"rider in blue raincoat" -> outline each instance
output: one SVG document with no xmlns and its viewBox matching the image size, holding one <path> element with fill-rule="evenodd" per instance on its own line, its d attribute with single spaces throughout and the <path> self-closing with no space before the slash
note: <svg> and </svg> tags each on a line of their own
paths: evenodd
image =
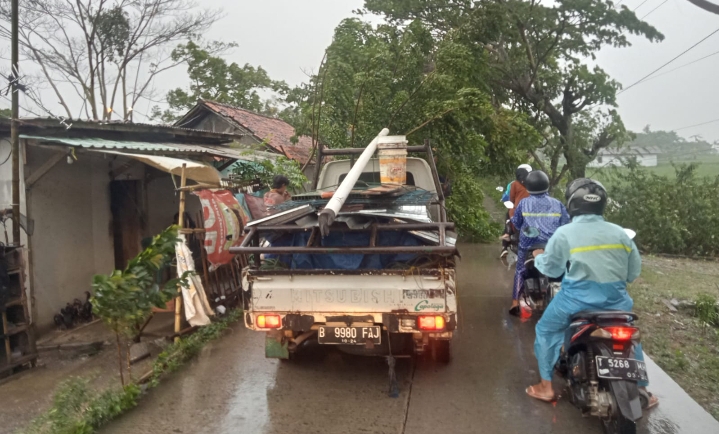
<svg viewBox="0 0 719 434">
<path fill-rule="evenodd" d="M 565 332 L 570 323 L 570 317 L 575 313 L 586 310 L 613 310 L 632 311 L 633 301 L 626 291 L 627 283 L 635 280 L 641 272 L 641 259 L 636 245 L 621 227 L 605 221 L 603 215 L 607 200 L 606 190 L 599 182 L 586 178 L 581 178 L 570 183 L 565 193 L 568 211 L 572 219 L 571 224 L 559 228 L 550 239 L 545 251 L 535 252 L 535 265 L 544 275 L 555 278 L 564 275 L 561 290 L 548 306 L 536 327 L 535 354 L 538 360 L 541 382 L 526 389 L 529 395 L 539 399 L 548 400 L 554 397 L 551 381 L 554 367 L 559 358 Z M 639 360 L 644 360 L 640 344 L 636 349 L 635 357 Z M 659 401 L 650 394 L 650 405 L 654 405 Z M 645 388 L 647 384 L 640 382 L 639 386 Z"/>
<path fill-rule="evenodd" d="M 530 196 L 515 205 L 515 212 L 511 222 L 520 234 L 517 263 L 513 289 L 513 301 L 509 312 L 513 315 L 520 315 L 519 299 L 524 283 L 525 266 L 527 250 L 533 244 L 546 243 L 559 227 L 568 223 L 570 219 L 566 209 L 561 202 L 549 196 L 547 192 L 549 188 L 549 178 L 543 171 L 531 171 L 527 177 L 524 184 Z M 539 232 L 538 236 L 530 237 L 524 232 L 527 227 L 536 228 Z"/>
</svg>

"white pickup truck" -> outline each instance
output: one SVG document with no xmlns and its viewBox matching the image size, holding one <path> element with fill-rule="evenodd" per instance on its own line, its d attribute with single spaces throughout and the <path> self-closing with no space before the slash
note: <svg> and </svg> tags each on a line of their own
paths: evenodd
<svg viewBox="0 0 719 434">
<path fill-rule="evenodd" d="M 323 166 L 317 180 L 318 191 L 294 197 L 269 217 L 248 223 L 247 234 L 241 247 L 231 249 L 234 253 L 247 255 L 249 266 L 243 271 L 244 319 L 247 328 L 266 333 L 266 357 L 288 359 L 310 342 L 335 346 L 346 353 L 382 356 L 403 356 L 427 353 L 438 362 L 450 362 L 450 342 L 457 327 L 457 298 L 455 269 L 456 237 L 453 224 L 446 221 L 443 195 L 430 149 L 428 145 L 421 147 L 411 147 L 410 152 L 427 152 L 431 165 L 422 158 L 407 158 L 406 185 L 398 189 L 380 185 L 377 158 L 369 161 L 326 237 L 322 237 L 318 228 L 317 213 L 351 169 L 352 160 L 331 161 Z"/>
</svg>

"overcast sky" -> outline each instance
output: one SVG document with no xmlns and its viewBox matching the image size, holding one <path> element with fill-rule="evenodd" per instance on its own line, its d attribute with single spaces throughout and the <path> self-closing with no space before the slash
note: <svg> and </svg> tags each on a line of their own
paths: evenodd
<svg viewBox="0 0 719 434">
<path fill-rule="evenodd" d="M 209 39 L 237 42 L 240 46 L 226 56 L 229 61 L 259 65 L 266 69 L 272 78 L 286 81 L 291 85 L 297 85 L 306 79 L 304 71 L 316 70 L 326 47 L 331 41 L 335 26 L 363 4 L 361 0 L 204 0 L 200 3 L 207 8 L 223 8 L 225 17 L 217 23 L 205 37 Z M 628 128 L 637 131 L 650 124 L 653 129 L 682 129 L 677 132 L 686 137 L 698 135 L 710 141 L 719 140 L 719 122 L 691 128 L 684 127 L 719 119 L 719 86 L 716 78 L 719 74 L 719 54 L 705 60 L 638 85 L 619 95 L 619 110 Z M 664 42 L 652 44 L 637 38 L 633 47 L 621 49 L 605 49 L 596 61 L 626 87 L 677 55 L 719 27 L 719 17 L 694 6 L 686 0 L 647 0 L 636 12 L 641 17 L 660 6 L 645 19 L 665 35 Z M 662 70 L 668 71 L 719 50 L 719 32 Z M 185 69 L 179 68 L 168 73 L 157 83 L 158 91 L 163 94 L 170 88 L 187 85 Z M 633 9 L 645 0 L 626 0 L 622 3 Z M 145 112 L 150 104 L 143 102 L 137 110 Z"/>
</svg>

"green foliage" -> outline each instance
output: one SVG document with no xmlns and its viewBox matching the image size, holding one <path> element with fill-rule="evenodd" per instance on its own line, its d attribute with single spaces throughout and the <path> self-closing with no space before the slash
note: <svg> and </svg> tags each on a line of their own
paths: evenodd
<svg viewBox="0 0 719 434">
<path fill-rule="evenodd" d="M 482 201 L 484 197 L 482 185 L 478 179 L 470 174 L 457 177 L 453 185 L 453 194 L 445 200 L 449 219 L 456 223 L 458 233 L 466 240 L 475 241 L 491 241 L 501 234 L 502 230 L 501 226 L 492 220 L 489 214 L 482 206 Z"/>
<path fill-rule="evenodd" d="M 374 26 L 355 18 L 343 20 L 336 29 L 333 42 L 327 49 L 325 62 L 307 87 L 297 90 L 293 97 L 298 105 L 292 121 L 299 133 L 312 136 L 334 148 L 366 146 L 383 127 L 389 127 L 391 134 L 405 134 L 415 145 L 430 139 L 437 158 L 440 175 L 452 181 L 455 198 L 447 204 L 450 217 L 458 223 L 461 236 L 474 239 L 486 239 L 491 230 L 482 207 L 482 194 L 477 182 L 478 175 L 508 175 L 540 143 L 539 136 L 524 116 L 495 103 L 489 92 L 489 68 L 484 50 L 460 34 L 456 38 L 436 39 L 432 28 L 420 21 L 412 21 L 405 26 L 383 25 Z"/>
<path fill-rule="evenodd" d="M 90 20 L 94 26 L 99 43 L 99 51 L 111 61 L 122 60 L 127 49 L 128 42 L 130 39 L 130 27 L 129 14 L 118 5 L 110 9 L 99 11 L 97 15 L 92 16 Z"/>
<path fill-rule="evenodd" d="M 280 156 L 274 162 L 269 159 L 257 162 L 250 162 L 238 161 L 232 168 L 232 173 L 236 176 L 243 180 L 250 181 L 259 179 L 264 186 L 271 186 L 274 176 L 280 174 L 286 176 L 290 182 L 290 188 L 294 190 L 302 189 L 307 181 L 306 177 L 302 171 L 301 165 L 295 160 Z"/>
<path fill-rule="evenodd" d="M 676 166 L 676 179 L 662 176 L 640 167 L 634 162 L 630 162 L 628 169 L 612 171 L 610 175 L 611 188 L 609 190 L 610 204 L 607 210 L 608 219 L 622 226 L 631 228 L 637 231 L 637 243 L 644 252 L 675 254 L 694 256 L 714 256 L 719 254 L 719 202 L 716 195 L 719 190 L 719 178 L 700 178 L 695 175 L 696 165 L 684 165 Z"/>
<path fill-rule="evenodd" d="M 187 286 L 187 273 L 178 279 L 172 279 L 162 286 L 157 283 L 156 278 L 157 272 L 174 257 L 175 245 L 178 241 L 178 226 L 173 225 L 154 237 L 150 246 L 130 261 L 125 271 L 115 270 L 111 275 L 96 275 L 93 280 L 94 295 L 92 299 L 93 311 L 116 333 L 130 340 L 136 336 L 138 328 L 150 315 L 153 307 L 162 307 L 177 294 L 178 285 Z"/>
<path fill-rule="evenodd" d="M 10 109 L 0 109 L 0 117 L 9 118 L 11 118 L 12 114 L 12 110 Z"/>
<path fill-rule="evenodd" d="M 545 3 L 523 0 L 365 0 L 365 12 L 378 14 L 394 26 L 409 26 L 421 23 L 432 33 L 437 47 L 447 43 L 458 45 L 465 51 L 477 51 L 482 60 L 478 68 L 487 71 L 487 82 L 495 102 L 528 114 L 545 139 L 541 152 L 543 167 L 549 174 L 555 186 L 568 171 L 572 177 L 584 176 L 585 167 L 601 149 L 611 144 L 620 145 L 629 138 L 616 111 L 616 95 L 621 86 L 598 66 L 588 67 L 586 58 L 593 58 L 605 46 L 624 47 L 630 45 L 627 35 L 640 35 L 651 41 L 659 41 L 664 37 L 654 28 L 639 19 L 625 6 L 617 7 L 613 1 L 561 0 Z"/>
<path fill-rule="evenodd" d="M 230 311 L 221 319 L 206 326 L 200 328 L 194 333 L 172 344 L 159 355 L 152 368 L 153 373 L 149 381 L 151 387 L 157 386 L 163 375 L 173 372 L 181 366 L 187 361 L 198 354 L 205 344 L 219 337 L 223 331 L 230 325 L 242 317 L 242 310 L 235 309 Z"/>
<path fill-rule="evenodd" d="M 46 413 L 33 421 L 21 434 L 92 434 L 99 427 L 128 410 L 136 406 L 141 393 L 140 389 L 135 383 L 121 388 L 110 389 L 100 393 L 93 390 L 87 379 L 73 377 L 61 383 L 54 395 L 51 407 Z"/>
<path fill-rule="evenodd" d="M 167 123 L 172 123 L 193 106 L 201 98 L 228 104 L 249 110 L 270 115 L 276 115 L 278 111 L 277 105 L 273 99 L 263 99 L 260 94 L 270 91 L 282 96 L 289 90 L 285 82 L 272 80 L 262 67 L 254 67 L 248 64 L 241 66 L 234 62 L 230 64 L 216 54 L 238 46 L 234 43 L 228 44 L 215 42 L 202 46 L 192 41 L 176 46 L 171 55 L 173 61 L 186 63 L 191 84 L 188 90 L 177 88 L 168 92 L 167 97 L 169 108 L 162 113 L 158 107 L 153 108 L 152 118 L 161 119 Z"/>
<path fill-rule="evenodd" d="M 719 310 L 717 307 L 717 299 L 714 295 L 703 293 L 698 296 L 695 301 L 695 315 L 699 320 L 704 328 L 708 326 L 719 326 Z"/>
</svg>

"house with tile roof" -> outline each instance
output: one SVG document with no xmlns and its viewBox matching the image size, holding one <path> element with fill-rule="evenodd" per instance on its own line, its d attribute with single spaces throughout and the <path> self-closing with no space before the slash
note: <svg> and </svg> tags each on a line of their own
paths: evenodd
<svg viewBox="0 0 719 434">
<path fill-rule="evenodd" d="M 294 127 L 280 119 L 267 116 L 226 104 L 208 100 L 200 99 L 197 104 L 175 123 L 176 127 L 190 128 L 192 129 L 241 135 L 240 143 L 247 146 L 258 145 L 264 143 L 268 151 L 283 155 L 304 164 L 310 159 L 312 144 L 311 136 L 299 136 L 294 144 L 293 139 L 296 134 Z M 309 164 L 305 173 L 312 173 L 314 166 Z"/>
<path fill-rule="evenodd" d="M 605 167 L 624 167 L 627 160 L 636 160 L 639 165 L 645 167 L 655 167 L 658 163 L 658 157 L 662 152 L 656 147 L 626 147 L 622 148 L 609 148 L 601 149 L 594 160 L 588 164 L 588 167 L 598 168 Z"/>
</svg>

